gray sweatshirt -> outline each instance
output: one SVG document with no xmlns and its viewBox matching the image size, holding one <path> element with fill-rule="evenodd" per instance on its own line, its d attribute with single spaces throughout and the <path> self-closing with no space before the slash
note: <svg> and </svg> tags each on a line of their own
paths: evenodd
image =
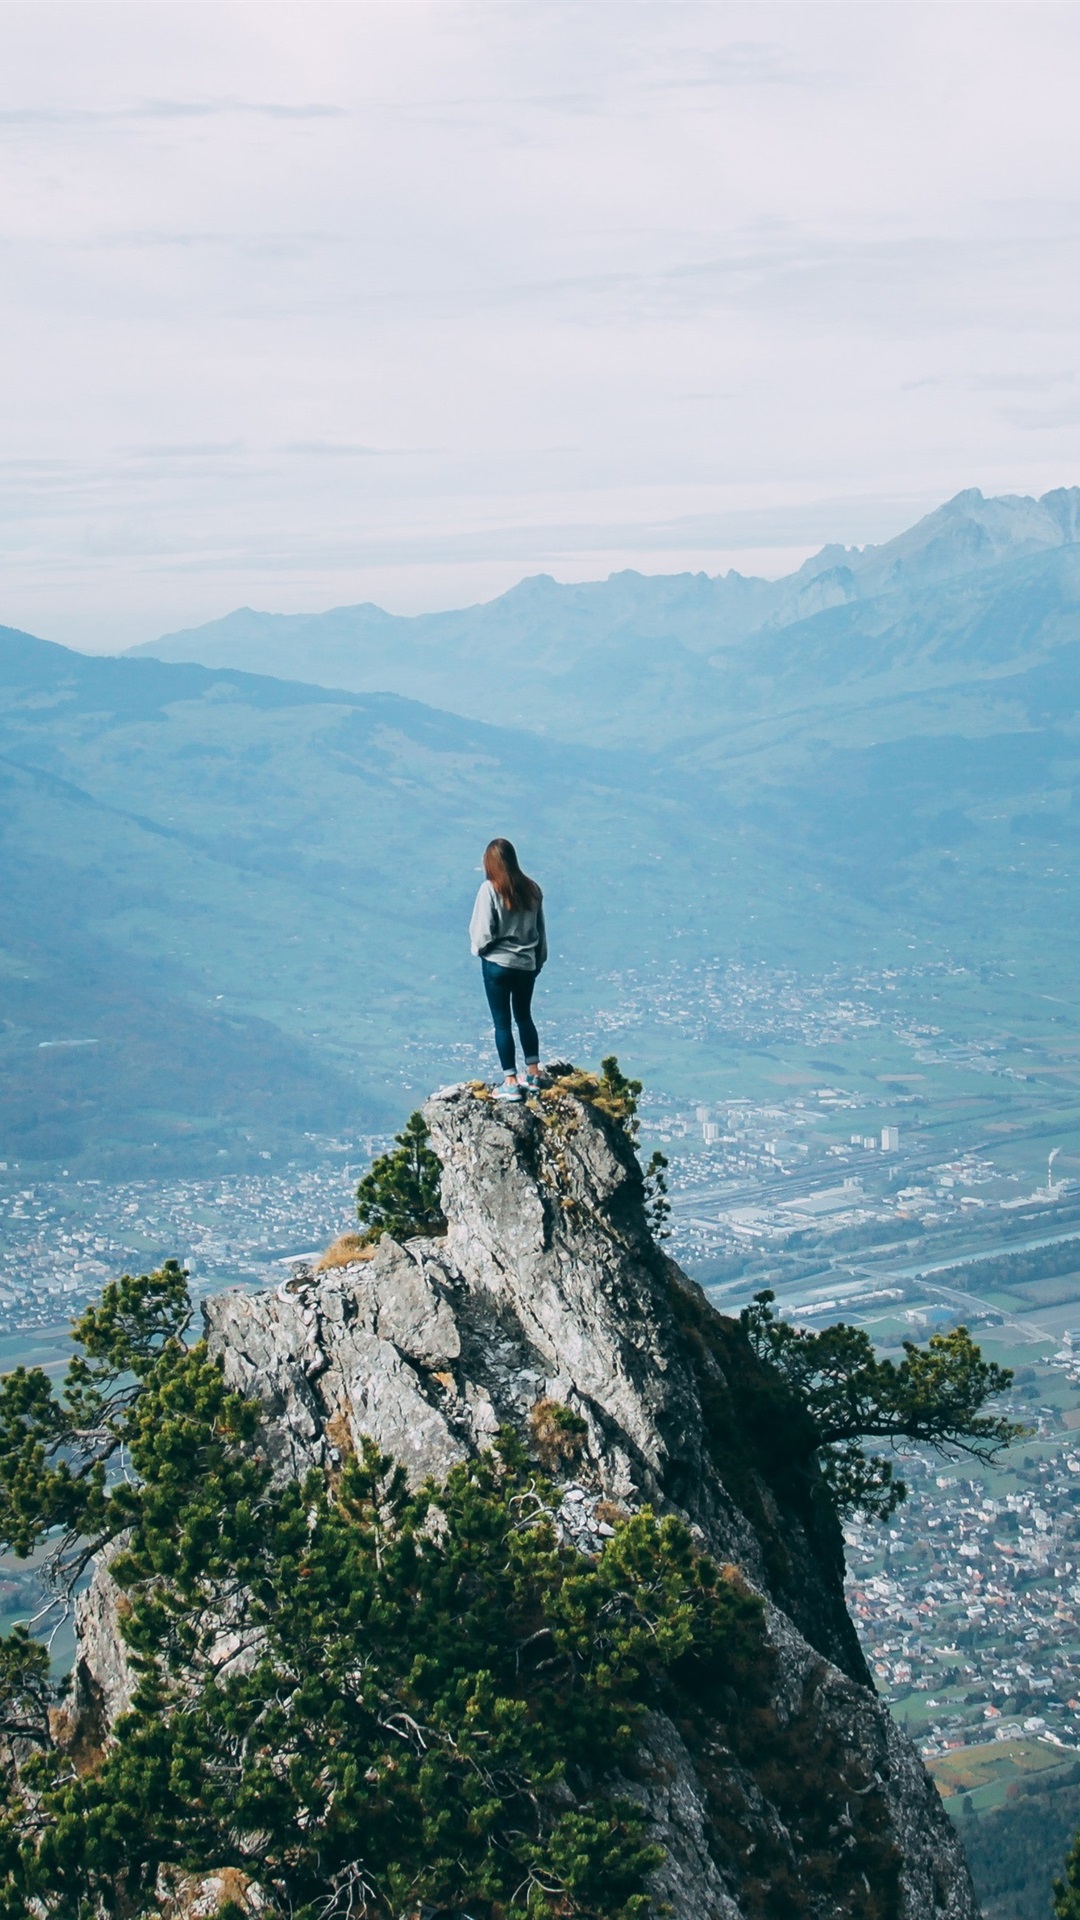
<svg viewBox="0 0 1080 1920">
<path fill-rule="evenodd" d="M 485 879 L 478 891 L 470 922 L 470 941 L 473 954 L 505 967 L 538 972 L 547 959 L 547 944 L 541 895 L 534 907 L 514 910 L 506 908 L 492 883 Z"/>
</svg>

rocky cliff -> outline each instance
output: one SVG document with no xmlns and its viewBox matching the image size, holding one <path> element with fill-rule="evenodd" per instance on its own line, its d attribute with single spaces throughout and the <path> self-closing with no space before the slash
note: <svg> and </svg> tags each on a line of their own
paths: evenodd
<svg viewBox="0 0 1080 1920">
<path fill-rule="evenodd" d="M 264 1406 L 266 1443 L 283 1475 L 334 1463 L 368 1434 L 418 1482 L 484 1447 L 506 1422 L 544 1453 L 544 1408 L 569 1406 L 584 1424 L 584 1446 L 555 1466 L 564 1536 L 595 1553 L 619 1513 L 643 1505 L 684 1515 L 709 1554 L 762 1594 L 766 1607 L 768 1659 L 753 1700 L 734 1681 L 722 1711 L 674 1696 L 650 1716 L 628 1791 L 645 1807 L 668 1857 L 654 1877 L 656 1903 L 680 1920 L 773 1920 L 799 1915 L 876 1920 L 973 1920 L 977 1912 L 962 1852 L 931 1780 L 874 1692 L 844 1603 L 842 1545 L 835 1517 L 808 1457 L 798 1409 L 741 1335 L 658 1248 L 648 1232 L 641 1170 L 626 1131 L 568 1084 L 518 1107 L 497 1106 L 479 1089 L 458 1086 L 433 1095 L 424 1111 L 443 1170 L 444 1238 L 380 1243 L 372 1258 L 318 1274 L 301 1268 L 274 1292 L 221 1294 L 205 1306 L 208 1339 L 230 1382 Z M 107 1570 L 100 1569 L 80 1611 L 79 1689 L 108 1715 L 123 1706 L 127 1682 L 117 1646 Z"/>
</svg>

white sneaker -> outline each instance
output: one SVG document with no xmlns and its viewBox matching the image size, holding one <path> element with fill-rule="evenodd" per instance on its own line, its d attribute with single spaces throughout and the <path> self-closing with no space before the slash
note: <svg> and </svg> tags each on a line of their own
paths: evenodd
<svg viewBox="0 0 1080 1920">
<path fill-rule="evenodd" d="M 522 1089 L 516 1081 L 512 1082 L 505 1081 L 494 1088 L 493 1097 L 496 1101 L 516 1103 L 520 1102 L 522 1098 Z"/>
</svg>

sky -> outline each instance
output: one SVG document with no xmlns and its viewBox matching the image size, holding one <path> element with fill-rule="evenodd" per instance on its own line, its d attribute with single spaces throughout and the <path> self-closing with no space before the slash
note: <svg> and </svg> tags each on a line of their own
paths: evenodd
<svg viewBox="0 0 1080 1920">
<path fill-rule="evenodd" d="M 886 539 L 962 487 L 1031 494 L 1080 481 L 1080 4 L 817 3 L 497 0 L 497 4 L 50 4 L 0 4 L 0 621 L 84 648 L 113 650 L 247 606 L 294 612 L 371 600 L 404 613 L 486 600 L 530 573 L 591 580 L 617 569 L 785 572 L 825 542 Z"/>
</svg>

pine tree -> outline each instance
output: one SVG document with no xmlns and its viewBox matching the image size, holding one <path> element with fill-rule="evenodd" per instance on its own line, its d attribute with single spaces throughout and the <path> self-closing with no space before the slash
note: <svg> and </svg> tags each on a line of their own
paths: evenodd
<svg viewBox="0 0 1080 1920">
<path fill-rule="evenodd" d="M 925 1349 L 905 1340 L 902 1363 L 876 1357 L 870 1336 L 862 1329 L 841 1322 L 815 1333 L 777 1317 L 773 1310 L 774 1293 L 766 1288 L 740 1316 L 741 1325 L 757 1355 L 777 1371 L 800 1404 L 806 1451 L 815 1456 L 840 1513 L 860 1510 L 884 1520 L 906 1496 L 906 1485 L 895 1477 L 891 1460 L 864 1452 L 865 1439 L 910 1440 L 988 1461 L 1030 1430 L 998 1413 L 985 1413 L 986 1403 L 1000 1397 L 1012 1385 L 1012 1371 L 985 1360 L 965 1327 L 932 1336 Z"/>
<path fill-rule="evenodd" d="M 395 1139 L 397 1150 L 377 1157 L 357 1188 L 357 1213 L 363 1229 L 362 1239 L 369 1245 L 387 1234 L 399 1242 L 418 1235 L 434 1236 L 444 1233 L 447 1226 L 440 1199 L 441 1166 L 428 1144 L 429 1131 L 421 1113 L 416 1110 Z"/>
</svg>

